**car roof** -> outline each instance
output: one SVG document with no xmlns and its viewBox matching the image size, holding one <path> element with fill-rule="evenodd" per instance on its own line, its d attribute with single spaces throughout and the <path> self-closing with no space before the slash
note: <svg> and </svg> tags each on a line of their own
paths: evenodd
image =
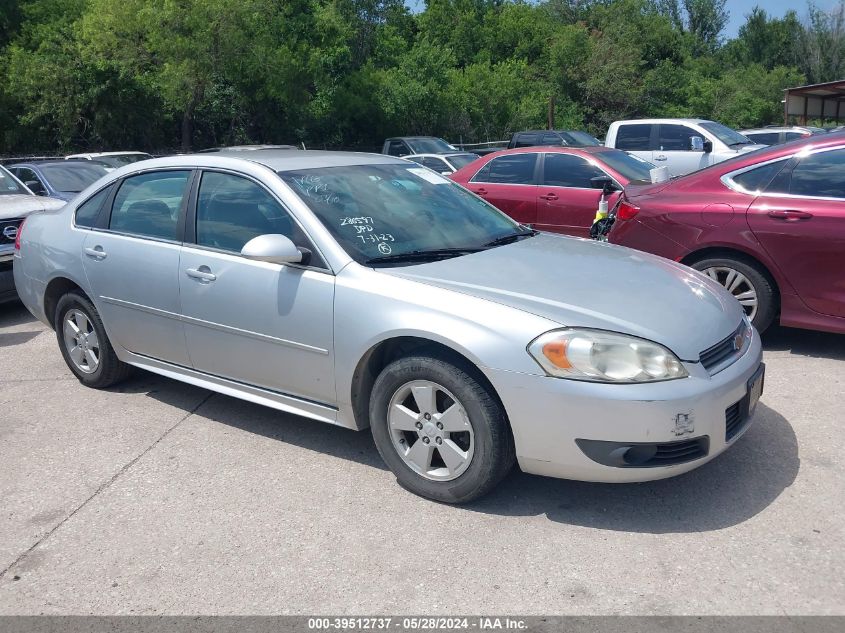
<svg viewBox="0 0 845 633">
<path fill-rule="evenodd" d="M 471 155 L 475 155 L 475 153 L 470 151 L 454 151 L 456 152 L 436 153 L 420 153 L 408 155 L 401 157 L 407 159 L 418 157 L 448 158 L 454 156 Z"/>
<path fill-rule="evenodd" d="M 71 164 L 77 164 L 90 165 L 90 161 L 77 161 L 61 159 L 62 160 L 54 160 L 32 161 L 8 165 L 8 167 L 32 167 L 37 168 L 47 166 L 67 166 Z"/>
<path fill-rule="evenodd" d="M 395 137 L 389 137 L 386 139 L 387 141 L 394 140 L 410 140 L 433 139 L 439 139 L 442 137 L 430 136 L 399 136 Z"/>
<path fill-rule="evenodd" d="M 130 155 L 149 155 L 148 153 L 139 151 L 112 151 L 108 152 L 89 152 L 73 154 L 64 157 L 67 159 L 89 157 L 102 157 L 107 156 Z"/>
<path fill-rule="evenodd" d="M 657 124 L 661 123 L 674 124 L 691 123 L 696 124 L 713 122 L 712 120 L 696 118 L 649 118 L 647 119 L 633 119 L 616 121 L 613 123 L 624 123 Z"/>
<path fill-rule="evenodd" d="M 544 129 L 531 129 L 529 130 L 522 130 L 514 133 L 514 134 L 531 133 L 565 133 L 578 132 L 587 133 L 586 131 L 573 129 L 554 129 L 550 130 Z"/>
<path fill-rule="evenodd" d="M 598 154 L 623 151 L 617 149 L 604 146 L 548 146 L 539 145 L 502 150 L 485 155 L 481 158 L 486 159 L 492 157 L 503 155 L 523 153 L 535 153 L 539 152 L 546 153 L 592 154 Z"/>
</svg>

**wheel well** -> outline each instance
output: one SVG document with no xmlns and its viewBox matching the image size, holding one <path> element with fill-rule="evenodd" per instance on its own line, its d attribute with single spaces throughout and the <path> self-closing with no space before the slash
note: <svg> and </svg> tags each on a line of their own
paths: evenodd
<svg viewBox="0 0 845 633">
<path fill-rule="evenodd" d="M 767 278 L 779 301 L 780 293 L 779 286 L 775 278 L 766 266 L 758 259 L 744 252 L 730 248 L 718 247 L 711 247 L 692 252 L 684 257 L 679 262 L 690 267 L 695 263 L 704 259 L 719 257 L 732 258 L 742 261 L 756 268 Z"/>
<path fill-rule="evenodd" d="M 56 307 L 59 300 L 62 296 L 70 291 L 76 291 L 87 297 L 86 293 L 75 283 L 66 278 L 59 277 L 54 279 L 49 282 L 45 291 L 44 300 L 44 307 L 45 315 L 53 328 L 55 329 L 55 325 L 54 320 Z"/>
<path fill-rule="evenodd" d="M 443 344 L 423 338 L 405 336 L 385 340 L 374 346 L 360 359 L 352 378 L 351 400 L 357 428 L 366 428 L 369 424 L 369 414 L 370 398 L 375 380 L 386 366 L 395 360 L 415 354 L 432 355 L 451 362 L 471 375 L 482 384 L 505 410 L 495 389 L 488 379 L 472 361 L 462 354 Z"/>
</svg>

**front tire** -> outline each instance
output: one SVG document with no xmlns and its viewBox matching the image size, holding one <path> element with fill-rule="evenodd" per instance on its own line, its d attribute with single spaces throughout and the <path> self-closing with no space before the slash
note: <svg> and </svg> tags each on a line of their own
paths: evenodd
<svg viewBox="0 0 845 633">
<path fill-rule="evenodd" d="M 375 380 L 370 403 L 370 422 L 374 441 L 381 456 L 403 487 L 423 497 L 447 503 L 466 503 L 487 494 L 508 472 L 515 462 L 513 441 L 504 409 L 490 389 L 474 376 L 472 370 L 436 357 L 420 355 L 397 360 L 387 366 Z"/>
<path fill-rule="evenodd" d="M 742 259 L 730 257 L 719 257 L 702 259 L 691 264 L 693 268 L 703 273 L 727 289 L 740 303 L 756 329 L 762 333 L 771 325 L 778 311 L 777 293 L 767 274 L 756 265 Z"/>
<path fill-rule="evenodd" d="M 126 379 L 132 368 L 118 359 L 108 338 L 104 326 L 96 309 L 86 296 L 76 292 L 69 292 L 59 299 L 56 309 L 54 323 L 60 350 L 68 366 L 81 383 L 91 388 L 104 389 Z"/>
</svg>

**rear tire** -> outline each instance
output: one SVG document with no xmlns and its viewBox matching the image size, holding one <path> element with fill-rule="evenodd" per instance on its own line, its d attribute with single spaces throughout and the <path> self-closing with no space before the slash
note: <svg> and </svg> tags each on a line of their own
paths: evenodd
<svg viewBox="0 0 845 633">
<path fill-rule="evenodd" d="M 104 326 L 96 309 L 87 297 L 77 292 L 69 292 L 61 297 L 57 304 L 54 321 L 55 329 L 60 350 L 67 365 L 82 384 L 91 388 L 102 389 L 109 387 L 127 378 L 131 372 L 131 367 L 118 359 L 108 338 Z"/>
<path fill-rule="evenodd" d="M 386 367 L 375 381 L 370 404 L 371 429 L 378 451 L 401 485 L 410 491 L 424 497 L 445 503 L 465 503 L 485 495 L 510 471 L 515 461 L 514 444 L 504 409 L 490 389 L 474 376 L 472 370 L 433 356 L 420 355 L 397 360 Z"/>
<path fill-rule="evenodd" d="M 694 269 L 702 272 L 719 283 L 740 300 L 746 313 L 750 317 L 755 328 L 761 333 L 769 327 L 777 315 L 779 304 L 776 288 L 766 273 L 759 265 L 743 259 L 728 256 L 701 259 L 690 264 Z M 756 300 L 756 306 L 750 305 L 752 291 Z"/>
</svg>

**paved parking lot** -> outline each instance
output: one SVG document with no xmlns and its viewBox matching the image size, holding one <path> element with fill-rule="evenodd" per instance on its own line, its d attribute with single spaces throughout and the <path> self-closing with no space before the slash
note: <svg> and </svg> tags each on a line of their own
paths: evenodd
<svg viewBox="0 0 845 633">
<path fill-rule="evenodd" d="M 0 614 L 392 613 L 637 614 L 845 614 L 845 470 L 842 457 L 845 380 L 845 336 L 779 329 L 766 336 L 767 385 L 754 425 L 731 451 L 696 471 L 672 480 L 634 485 L 589 484 L 545 479 L 514 472 L 492 496 L 460 509 L 424 501 L 402 490 L 383 466 L 369 436 L 301 419 L 145 373 L 106 393 L 85 389 L 73 378 L 60 357 L 53 335 L 17 304 L 0 307 Z"/>
</svg>

